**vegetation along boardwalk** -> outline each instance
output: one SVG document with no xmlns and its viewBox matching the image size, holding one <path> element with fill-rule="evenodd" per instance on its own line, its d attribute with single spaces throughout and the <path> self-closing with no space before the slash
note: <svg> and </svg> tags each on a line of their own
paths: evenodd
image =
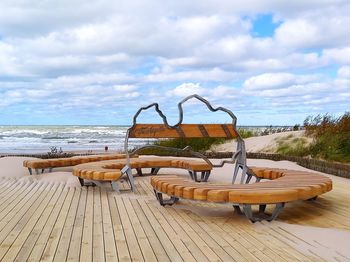
<svg viewBox="0 0 350 262">
<path fill-rule="evenodd" d="M 266 222 L 253 224 L 242 216 L 234 213 L 230 206 L 182 201 L 171 207 L 161 207 L 155 199 L 149 181 L 149 177 L 136 178 L 136 194 L 125 192 L 120 195 L 108 188 L 92 187 L 68 187 L 63 183 L 35 182 L 11 179 L 0 179 L 0 261 L 7 261 L 118 261 L 285 261 L 321 261 L 325 260 L 348 261 L 350 257 L 333 247 L 320 242 L 319 235 L 314 233 L 314 238 L 307 238 L 299 234 L 299 227 L 321 233 L 326 228 L 350 230 L 350 184 L 334 183 L 334 190 L 324 196 L 320 196 L 316 202 L 304 201 L 288 204 L 278 220 L 271 223 Z M 125 182 L 121 182 L 119 187 L 123 188 Z"/>
</svg>

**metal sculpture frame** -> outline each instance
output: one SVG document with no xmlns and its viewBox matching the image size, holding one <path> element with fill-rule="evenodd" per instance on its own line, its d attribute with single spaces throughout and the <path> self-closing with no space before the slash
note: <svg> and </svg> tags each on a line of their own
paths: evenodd
<svg viewBox="0 0 350 262">
<path fill-rule="evenodd" d="M 223 165 L 228 163 L 235 164 L 232 180 L 232 184 L 234 184 L 237 178 L 239 170 L 242 169 L 242 174 L 240 182 L 241 184 L 249 182 L 249 181 L 253 174 L 246 165 L 246 155 L 245 144 L 236 127 L 237 118 L 231 110 L 221 107 L 214 108 L 207 100 L 197 94 L 193 94 L 185 98 L 178 103 L 179 119 L 175 125 L 170 125 L 166 117 L 160 108 L 158 103 L 153 103 L 147 106 L 140 108 L 133 117 L 133 125 L 127 130 L 124 143 L 124 149 L 126 156 L 126 164 L 121 172 L 127 175 L 131 184 L 131 189 L 134 190 L 134 182 L 132 172 L 130 166 L 130 157 L 135 154 L 136 154 L 141 150 L 148 148 L 153 148 L 164 149 L 179 152 L 185 152 L 197 157 L 201 158 L 213 168 L 223 167 Z M 178 130 L 183 121 L 183 117 L 184 113 L 183 108 L 183 104 L 192 99 L 196 99 L 206 105 L 208 109 L 212 112 L 222 111 L 229 115 L 232 120 L 231 124 L 237 136 L 237 147 L 235 152 L 232 156 L 230 160 L 223 160 L 218 164 L 214 164 L 204 155 L 195 151 L 189 146 L 182 149 L 152 145 L 146 145 L 129 152 L 129 140 L 130 132 L 134 129 L 137 124 L 137 119 L 142 112 L 154 107 L 154 109 L 162 119 L 165 126 L 169 129 L 173 129 Z M 208 180 L 209 174 L 205 174 L 203 180 L 203 174 L 201 181 Z M 247 174 L 247 179 L 245 182 L 245 177 Z M 194 180 L 197 180 L 196 175 Z M 195 177 L 191 175 L 192 178 Z"/>
</svg>

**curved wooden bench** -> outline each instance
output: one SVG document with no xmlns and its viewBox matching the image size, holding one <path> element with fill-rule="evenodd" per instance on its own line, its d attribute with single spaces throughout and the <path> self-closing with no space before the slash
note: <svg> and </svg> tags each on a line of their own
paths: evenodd
<svg viewBox="0 0 350 262">
<path fill-rule="evenodd" d="M 33 160 L 26 160 L 23 162 L 23 166 L 27 168 L 28 168 L 30 175 L 32 175 L 32 169 L 36 170 L 36 174 L 39 174 L 40 169 L 42 174 L 46 170 L 44 169 L 49 169 L 49 172 L 51 172 L 53 168 L 73 166 L 85 163 L 100 161 L 107 160 L 117 159 L 121 159 L 125 158 L 125 154 L 109 154 L 107 155 L 98 155 L 80 156 L 76 156 L 68 158 L 41 159 Z"/>
<path fill-rule="evenodd" d="M 160 168 L 178 168 L 185 169 L 189 172 L 191 176 L 196 176 L 197 172 L 202 172 L 202 176 L 208 176 L 212 168 L 209 164 L 202 160 L 178 159 L 167 158 L 151 157 L 144 157 L 140 158 L 130 158 L 130 168 L 137 170 L 139 175 L 143 175 L 141 168 L 151 168 L 151 175 L 156 175 Z M 78 165 L 73 168 L 73 174 L 78 177 L 82 185 L 84 185 L 84 179 L 93 180 L 93 182 L 98 181 L 112 181 L 112 186 L 114 190 L 119 191 L 116 182 L 123 174 L 122 170 L 125 165 L 125 159 L 122 160 L 104 161 L 88 163 Z M 128 177 L 131 187 L 133 187 L 133 177 Z"/>
<path fill-rule="evenodd" d="M 222 184 L 198 183 L 176 176 L 159 176 L 150 178 L 157 198 L 161 205 L 172 204 L 176 202 L 179 198 L 201 201 L 206 201 L 218 203 L 232 203 L 237 211 L 241 211 L 239 205 L 242 205 L 244 214 L 253 222 L 264 220 L 271 221 L 276 218 L 283 208 L 286 202 L 302 200 L 316 199 L 317 196 L 332 190 L 332 182 L 330 178 L 315 173 L 280 169 L 260 168 L 251 168 L 257 178 L 269 180 L 264 182 L 249 184 Z M 267 216 L 264 212 L 267 204 L 276 204 L 276 207 L 271 216 Z M 252 209 L 252 205 L 259 205 L 259 214 L 253 214 Z M 165 200 L 163 199 L 163 194 L 169 195 L 171 199 Z"/>
</svg>

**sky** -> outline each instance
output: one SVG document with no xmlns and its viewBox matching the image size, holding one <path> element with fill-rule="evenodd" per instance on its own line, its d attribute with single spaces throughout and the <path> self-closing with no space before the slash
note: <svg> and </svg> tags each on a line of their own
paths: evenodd
<svg viewBox="0 0 350 262">
<path fill-rule="evenodd" d="M 297 0 L 293 1 L 275 0 L 250 0 L 240 1 L 224 0 L 160 1 L 98 0 L 94 1 L 72 0 L 51 1 L 45 0 L 1 0 L 0 8 L 0 125 L 55 125 L 59 124 L 78 125 L 128 125 L 139 107 L 157 102 L 173 124 L 178 121 L 177 103 L 188 95 L 197 94 L 207 99 L 215 106 L 223 106 L 231 110 L 238 118 L 238 125 L 287 125 L 302 124 L 306 116 L 328 113 L 337 117 L 350 109 L 350 0 Z M 230 121 L 224 114 L 209 114 L 203 105 L 191 102 L 185 105 L 185 122 L 201 123 L 212 122 L 216 123 Z M 159 118 L 152 112 L 146 112 L 139 121 L 156 122 Z"/>
</svg>

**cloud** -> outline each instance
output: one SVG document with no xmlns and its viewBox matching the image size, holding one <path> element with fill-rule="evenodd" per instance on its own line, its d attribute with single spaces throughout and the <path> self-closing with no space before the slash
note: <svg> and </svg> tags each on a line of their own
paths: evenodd
<svg viewBox="0 0 350 262">
<path fill-rule="evenodd" d="M 0 93 L 3 99 L 0 104 L 4 117 L 10 119 L 13 111 L 33 112 L 45 118 L 46 109 L 63 116 L 75 113 L 87 116 L 92 107 L 105 112 L 116 112 L 121 106 L 127 115 L 130 109 L 125 104 L 137 105 L 158 101 L 167 104 L 190 94 L 197 93 L 223 105 L 232 105 L 243 114 L 250 112 L 287 112 L 286 108 L 300 112 L 317 108 L 321 111 L 338 112 L 347 108 L 344 98 L 348 98 L 350 82 L 349 71 L 350 59 L 349 18 L 350 4 L 344 0 L 277 1 L 248 0 L 243 2 L 224 0 L 219 3 L 213 0 L 187 2 L 179 1 L 158 2 L 154 0 L 138 2 L 101 0 L 90 2 L 62 0 L 58 3 L 27 1 L 16 2 L 5 0 L 0 3 L 0 53 Z M 278 26 L 270 37 L 258 37 L 252 32 L 255 19 L 262 14 L 270 14 Z M 107 118 L 100 116 L 98 120 Z"/>
<path fill-rule="evenodd" d="M 174 88 L 168 95 L 169 96 L 176 95 L 174 96 L 185 97 L 194 94 L 203 95 L 205 91 L 205 89 L 201 87 L 199 83 L 184 83 Z"/>
<path fill-rule="evenodd" d="M 343 78 L 350 79 L 350 66 L 343 66 L 339 68 L 337 72 L 337 74 L 339 78 Z"/>
<path fill-rule="evenodd" d="M 350 64 L 350 46 L 346 47 L 340 48 L 323 49 L 322 59 L 328 63 L 349 64 Z"/>
</svg>

